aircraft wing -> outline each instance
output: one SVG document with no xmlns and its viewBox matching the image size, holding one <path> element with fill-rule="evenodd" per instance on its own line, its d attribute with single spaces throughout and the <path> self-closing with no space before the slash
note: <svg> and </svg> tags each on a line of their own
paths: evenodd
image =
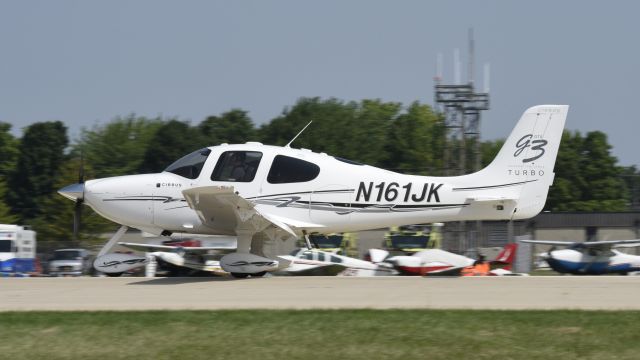
<svg viewBox="0 0 640 360">
<path fill-rule="evenodd" d="M 425 274 L 427 276 L 461 276 L 461 273 L 464 268 L 463 266 L 460 266 L 456 267 L 451 267 L 439 270 L 432 271 Z"/>
<path fill-rule="evenodd" d="M 636 243 L 631 243 L 619 244 L 612 246 L 615 248 L 627 248 L 636 247 L 640 246 L 640 241 Z"/>
<path fill-rule="evenodd" d="M 603 248 L 612 247 L 627 247 L 640 246 L 640 239 L 635 239 L 633 240 L 610 240 L 602 241 L 580 242 L 563 241 L 543 240 L 520 240 L 520 242 L 527 243 L 560 246 L 570 246 L 593 247 Z"/>
<path fill-rule="evenodd" d="M 278 257 L 290 263 L 289 266 L 283 269 L 281 271 L 289 275 L 300 276 L 334 276 L 348 268 L 344 264 L 301 259 L 288 255 L 282 255 Z"/>
<path fill-rule="evenodd" d="M 294 271 L 289 267 L 282 270 L 290 275 L 301 276 L 335 276 L 343 271 L 348 268 L 339 264 L 327 264 L 323 265 L 320 265 Z"/>
<path fill-rule="evenodd" d="M 299 237 L 291 227 L 322 227 L 318 225 L 302 223 L 298 221 L 277 216 L 259 211 L 254 204 L 238 194 L 232 186 L 206 186 L 193 188 L 182 191 L 190 207 L 196 211 L 203 224 L 222 233 L 231 234 L 236 234 L 238 230 L 246 230 L 255 232 L 264 231 L 271 239 L 280 238 Z"/>
<path fill-rule="evenodd" d="M 600 246 L 604 245 L 619 246 L 640 246 L 640 239 L 636 239 L 632 240 L 618 240 L 598 241 L 581 243 L 585 246 Z"/>
<path fill-rule="evenodd" d="M 540 244 L 544 245 L 565 246 L 570 246 L 576 243 L 577 242 L 568 241 L 564 241 L 544 240 L 519 240 L 519 242 L 525 243 Z"/>
<path fill-rule="evenodd" d="M 192 253 L 205 253 L 210 250 L 234 250 L 236 247 L 185 247 L 166 245 L 158 245 L 152 244 L 138 243 L 118 242 L 117 244 L 136 251 L 148 252 L 163 251 L 171 252 L 179 249 L 185 252 Z"/>
</svg>

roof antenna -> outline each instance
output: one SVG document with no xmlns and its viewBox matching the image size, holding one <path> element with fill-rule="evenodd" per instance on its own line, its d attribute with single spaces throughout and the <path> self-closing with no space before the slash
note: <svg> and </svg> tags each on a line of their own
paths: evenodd
<svg viewBox="0 0 640 360">
<path fill-rule="evenodd" d="M 302 134 L 302 133 L 312 122 L 311 120 L 294 138 L 288 143 L 284 146 L 287 148 L 289 148 L 291 144 L 298 136 Z"/>
</svg>

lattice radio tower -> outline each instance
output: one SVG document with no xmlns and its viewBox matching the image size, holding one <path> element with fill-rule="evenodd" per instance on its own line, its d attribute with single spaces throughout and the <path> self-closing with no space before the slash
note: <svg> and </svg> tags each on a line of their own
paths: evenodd
<svg viewBox="0 0 640 360">
<path fill-rule="evenodd" d="M 484 68 L 484 92 L 476 93 L 474 85 L 474 48 L 473 29 L 469 29 L 468 34 L 469 42 L 468 82 L 464 85 L 461 81 L 460 56 L 458 48 L 454 52 L 454 79 L 453 84 L 443 84 L 442 71 L 442 55 L 438 54 L 435 82 L 435 96 L 436 110 L 443 115 L 446 129 L 445 136 L 445 147 L 443 157 L 443 174 L 447 176 L 461 175 L 480 170 L 481 166 L 480 137 L 480 129 L 481 111 L 489 109 L 489 67 L 487 63 Z M 474 236 L 470 239 L 468 235 L 465 222 L 447 226 L 448 232 L 444 237 L 454 238 L 456 250 L 460 253 L 471 246 L 478 246 L 478 239 L 481 228 L 481 224 L 477 221 Z"/>
<path fill-rule="evenodd" d="M 446 131 L 443 171 L 445 175 L 459 175 L 480 170 L 481 165 L 480 142 L 480 129 L 481 111 L 489 109 L 488 77 L 489 67 L 485 64 L 485 87 L 484 92 L 480 93 L 475 92 L 474 81 L 474 50 L 473 29 L 469 29 L 469 55 L 468 80 L 467 84 L 461 84 L 459 50 L 454 50 L 454 84 L 442 84 L 442 56 L 438 56 L 437 74 L 435 78 L 435 99 L 437 110 L 444 116 Z"/>
</svg>

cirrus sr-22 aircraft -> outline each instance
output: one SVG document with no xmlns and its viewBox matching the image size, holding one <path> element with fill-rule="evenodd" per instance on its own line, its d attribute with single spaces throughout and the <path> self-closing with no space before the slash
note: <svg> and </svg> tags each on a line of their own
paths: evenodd
<svg viewBox="0 0 640 360">
<path fill-rule="evenodd" d="M 619 274 L 626 275 L 633 273 L 640 272 L 640 256 L 624 253 L 614 248 L 635 247 L 640 246 L 640 239 L 632 240 L 612 240 L 579 242 L 569 241 L 537 240 L 521 240 L 519 242 L 553 246 L 547 252 L 542 254 L 542 259 L 546 261 L 551 269 L 562 274 L 587 275 Z M 556 249 L 556 247 L 565 247 L 562 249 Z"/>
<path fill-rule="evenodd" d="M 155 234 L 169 235 L 177 233 L 237 235 L 237 250 L 220 258 L 221 268 L 237 277 L 260 276 L 286 266 L 284 262 L 264 256 L 263 247 L 265 241 L 284 240 L 305 236 L 309 248 L 308 234 L 355 231 L 420 223 L 472 220 L 513 220 L 533 217 L 541 211 L 554 177 L 553 170 L 568 110 L 567 105 L 539 105 L 526 110 L 492 163 L 478 172 L 462 176 L 442 177 L 406 175 L 303 149 L 268 145 L 252 142 L 241 144 L 223 144 L 198 150 L 179 159 L 160 173 L 123 176 L 91 180 L 68 186 L 58 192 L 65 197 L 90 206 L 100 215 L 123 226 L 103 250 L 129 227 Z M 119 274 L 141 259 L 111 258 L 102 251 L 94 264 L 102 272 Z"/>
</svg>

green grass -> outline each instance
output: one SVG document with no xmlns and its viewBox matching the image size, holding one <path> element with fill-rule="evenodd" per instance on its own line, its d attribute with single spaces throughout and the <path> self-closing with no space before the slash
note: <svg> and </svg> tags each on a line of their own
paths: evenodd
<svg viewBox="0 0 640 360">
<path fill-rule="evenodd" d="M 640 312 L 554 311 L 382 310 L 346 310 L 270 311 L 249 310 L 245 311 L 156 311 L 132 312 L 0 312 L 0 359 L 191 359 L 331 359 L 564 359 L 640 359 Z"/>
</svg>

